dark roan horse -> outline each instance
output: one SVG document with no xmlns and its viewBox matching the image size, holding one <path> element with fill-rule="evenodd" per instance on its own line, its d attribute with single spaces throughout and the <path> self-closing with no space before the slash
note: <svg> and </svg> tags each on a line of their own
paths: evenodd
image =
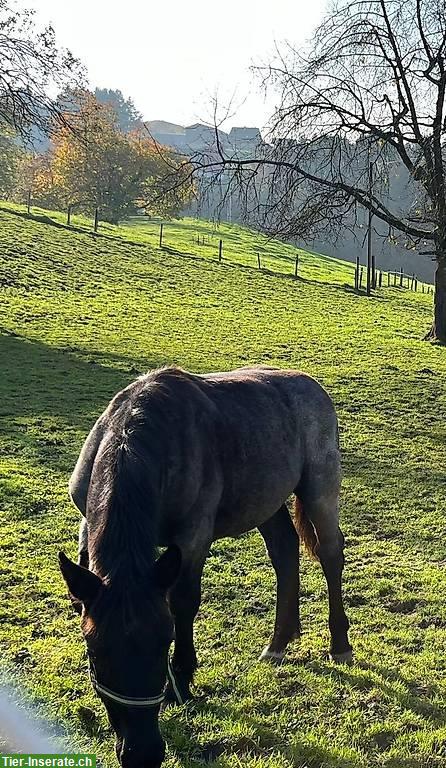
<svg viewBox="0 0 446 768">
<path fill-rule="evenodd" d="M 328 584 L 331 655 L 335 661 L 350 661 L 352 654 L 341 592 L 344 540 L 338 524 L 338 501 L 340 485 L 340 460 L 336 414 L 329 396 L 314 379 L 296 371 L 261 367 L 198 376 L 177 368 L 159 369 L 142 376 L 114 397 L 87 437 L 69 484 L 72 499 L 82 514 L 78 565 L 60 553 L 60 566 L 71 595 L 81 613 L 81 624 L 87 647 L 93 685 L 104 704 L 116 736 L 116 753 L 123 768 L 160 768 L 166 749 L 159 730 L 158 717 L 162 701 L 186 702 L 191 696 L 190 687 L 197 662 L 193 638 L 193 622 L 200 605 L 202 571 L 212 542 L 223 537 L 234 537 L 258 527 L 277 575 L 277 604 L 273 638 L 261 657 L 282 660 L 288 643 L 300 634 L 299 605 L 299 537 L 320 562 Z M 296 498 L 292 517 L 284 503 L 293 492 Z M 168 658 L 172 639 L 176 639 L 172 659 Z"/>
</svg>

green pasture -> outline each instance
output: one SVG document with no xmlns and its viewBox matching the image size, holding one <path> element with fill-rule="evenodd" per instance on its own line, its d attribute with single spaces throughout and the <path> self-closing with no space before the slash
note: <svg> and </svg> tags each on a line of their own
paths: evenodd
<svg viewBox="0 0 446 768">
<path fill-rule="evenodd" d="M 165 225 L 163 251 L 157 247 L 159 224 L 136 220 L 121 228 L 103 225 L 95 236 L 89 221 L 74 216 L 70 231 L 62 214 L 37 210 L 28 218 L 24 208 L 0 204 L 0 666 L 2 677 L 32 702 L 54 730 L 78 748 L 96 752 L 106 766 L 114 764 L 112 737 L 101 705 L 90 688 L 83 642 L 56 565 L 59 548 L 75 557 L 78 515 L 67 496 L 67 481 L 87 431 L 115 392 L 147 368 L 172 363 L 200 372 L 257 363 L 300 368 L 317 377 L 330 392 L 339 413 L 343 459 L 342 525 L 346 536 L 345 594 L 356 658 L 354 667 L 336 667 L 328 659 L 327 594 L 319 566 L 302 557 L 302 605 L 304 637 L 291 647 L 285 663 L 277 669 L 256 661 L 272 630 L 274 611 L 274 576 L 258 533 L 215 543 L 205 570 L 203 604 L 195 627 L 199 660 L 194 704 L 169 709 L 162 715 L 162 730 L 170 746 L 165 768 L 430 768 L 446 767 L 446 478 L 444 454 L 446 435 L 446 350 L 421 340 L 430 323 L 432 296 L 384 287 L 371 300 L 353 291 L 353 265 L 299 251 L 299 279 L 293 279 L 296 250 L 239 227 L 189 220 Z M 218 264 L 218 239 L 224 240 L 223 261 Z M 262 271 L 257 268 L 257 253 L 262 246 Z"/>
</svg>

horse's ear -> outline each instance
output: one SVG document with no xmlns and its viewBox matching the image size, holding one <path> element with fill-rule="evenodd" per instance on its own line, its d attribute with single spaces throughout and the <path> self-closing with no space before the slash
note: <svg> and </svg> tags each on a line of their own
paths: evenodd
<svg viewBox="0 0 446 768">
<path fill-rule="evenodd" d="M 70 594 L 74 599 L 83 603 L 84 605 L 92 603 L 98 595 L 103 583 L 100 578 L 89 570 L 73 562 L 61 551 L 59 554 L 59 564 L 62 575 L 67 585 Z"/>
<path fill-rule="evenodd" d="M 167 591 L 174 583 L 178 577 L 181 569 L 182 557 L 180 548 L 176 545 L 172 545 L 158 558 L 153 567 L 153 576 L 156 586 L 163 591 Z"/>
</svg>

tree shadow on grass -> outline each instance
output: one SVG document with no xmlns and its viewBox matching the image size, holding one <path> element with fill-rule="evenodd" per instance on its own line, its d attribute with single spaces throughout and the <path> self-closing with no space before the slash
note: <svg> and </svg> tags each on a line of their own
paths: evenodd
<svg viewBox="0 0 446 768">
<path fill-rule="evenodd" d="M 363 293 L 352 288 L 346 283 L 333 282 L 303 277 L 300 275 L 295 276 L 293 272 L 287 273 L 270 269 L 266 267 L 259 269 L 255 266 L 225 259 L 220 263 L 216 254 L 215 261 L 206 256 L 201 255 L 179 250 L 173 246 L 163 245 L 161 250 L 174 256 L 204 263 L 212 266 L 207 266 L 207 270 L 214 270 L 217 265 L 220 268 L 240 269 L 252 273 L 259 273 L 263 275 L 282 279 L 297 284 L 301 283 L 318 287 L 324 287 L 344 292 L 352 293 L 362 297 Z M 375 295 L 373 298 L 378 301 L 385 302 L 391 300 L 381 295 Z M 288 261 L 292 265 L 294 260 L 284 257 L 283 261 Z M 275 258 L 282 261 L 280 257 L 270 256 L 271 260 Z"/>
<path fill-rule="evenodd" d="M 91 239 L 103 239 L 117 241 L 127 246 L 138 247 L 153 249 L 154 246 L 147 242 L 136 241 L 121 237 L 117 234 L 109 234 L 91 229 L 83 226 L 68 224 L 58 221 L 45 214 L 41 214 L 16 210 L 9 208 L 5 208 L 0 205 L 0 209 L 6 213 L 13 215 L 26 220 L 51 226 L 57 229 L 64 230 L 70 233 L 79 234 L 89 237 Z"/>
<path fill-rule="evenodd" d="M 16 335 L 4 328 L 0 328 L 0 355 L 1 365 L 0 392 L 0 433 L 3 438 L 3 453 L 7 455 L 18 453 L 50 468 L 66 468 L 80 449 L 79 432 L 87 434 L 93 423 L 117 392 L 131 382 L 140 371 L 133 366 L 130 357 L 103 353 L 103 360 L 118 363 L 121 369 L 101 364 L 94 360 L 92 352 L 76 348 L 75 353 L 54 347 Z M 147 362 L 151 365 L 159 365 L 160 361 L 154 358 Z M 87 361 L 80 355 L 88 355 Z"/>
<path fill-rule="evenodd" d="M 343 448 L 343 472 L 345 476 L 367 485 L 372 484 L 375 489 L 385 489 L 390 485 L 400 488 L 402 497 L 410 496 L 410 491 L 414 486 L 423 487 L 426 483 L 426 469 L 422 467 L 417 467 L 414 461 L 410 466 L 410 472 L 402 470 L 401 465 L 391 460 L 382 460 Z M 446 480 L 445 473 L 430 467 L 428 479 L 430 483 L 434 483 L 440 486 L 444 485 Z M 441 451 L 444 445 L 443 431 L 439 429 L 437 437 L 437 449 Z M 426 427 L 426 437 L 431 439 L 435 433 L 432 428 Z"/>
<path fill-rule="evenodd" d="M 336 679 L 363 690 L 378 689 L 382 692 L 387 700 L 397 704 L 403 709 L 430 719 L 430 722 L 440 727 L 444 725 L 446 718 L 446 702 L 444 701 L 442 689 L 430 683 L 429 687 L 431 695 L 437 700 L 433 701 L 428 696 L 413 692 L 413 685 L 404 676 L 385 666 L 371 663 L 357 662 L 351 667 L 342 665 L 336 666 L 320 664 L 316 661 L 312 661 L 306 665 L 314 673 L 323 677 Z M 366 677 L 368 672 L 371 677 Z"/>
</svg>

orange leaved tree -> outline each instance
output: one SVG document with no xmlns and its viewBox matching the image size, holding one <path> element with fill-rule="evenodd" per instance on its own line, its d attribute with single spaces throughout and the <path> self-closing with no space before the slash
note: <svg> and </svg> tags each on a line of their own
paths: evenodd
<svg viewBox="0 0 446 768">
<path fill-rule="evenodd" d="M 97 207 L 103 220 L 115 223 L 141 208 L 166 216 L 178 214 L 190 196 L 191 186 L 169 197 L 157 193 L 157 188 L 162 186 L 164 176 L 172 174 L 172 168 L 184 166 L 167 150 L 160 151 L 159 147 L 141 131 L 124 134 L 119 128 L 116 113 L 109 105 L 99 103 L 89 91 L 80 91 L 71 95 L 71 112 L 67 120 L 68 125 L 58 125 L 52 135 L 52 145 L 43 162 L 37 163 L 41 172 L 36 175 L 32 198 L 39 204 L 61 208 L 75 204 L 80 211 L 89 213 Z M 148 200 L 159 201 L 150 204 Z M 31 162 L 36 165 L 36 157 Z"/>
</svg>

